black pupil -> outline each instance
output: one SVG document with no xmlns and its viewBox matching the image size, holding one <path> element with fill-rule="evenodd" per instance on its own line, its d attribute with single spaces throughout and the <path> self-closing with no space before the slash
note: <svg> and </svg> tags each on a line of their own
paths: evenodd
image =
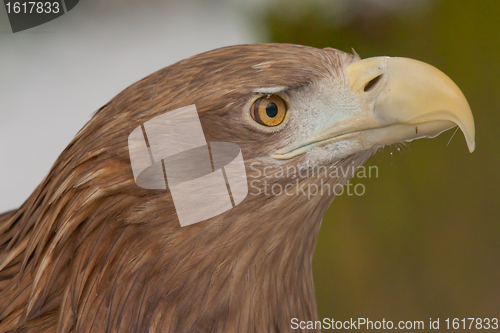
<svg viewBox="0 0 500 333">
<path fill-rule="evenodd" d="M 272 102 L 266 106 L 266 113 L 269 118 L 275 118 L 278 113 L 278 108 L 276 104 Z"/>
</svg>

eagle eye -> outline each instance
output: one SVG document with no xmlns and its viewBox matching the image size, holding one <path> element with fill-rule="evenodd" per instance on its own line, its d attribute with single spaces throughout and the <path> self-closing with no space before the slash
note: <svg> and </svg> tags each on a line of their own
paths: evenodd
<svg viewBox="0 0 500 333">
<path fill-rule="evenodd" d="M 270 127 L 276 126 L 282 123 L 285 117 L 287 109 L 286 105 L 282 98 L 273 94 L 268 96 L 262 97 L 256 100 L 253 104 L 250 111 L 252 118 L 257 122 L 262 125 Z"/>
</svg>

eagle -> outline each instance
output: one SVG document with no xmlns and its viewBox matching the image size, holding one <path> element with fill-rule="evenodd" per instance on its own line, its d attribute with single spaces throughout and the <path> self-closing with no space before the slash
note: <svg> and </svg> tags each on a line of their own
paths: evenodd
<svg viewBox="0 0 500 333">
<path fill-rule="evenodd" d="M 98 110 L 60 155 L 46 177 L 19 209 L 0 215 L 0 332 L 73 333 L 107 332 L 291 332 L 291 319 L 318 321 L 312 270 L 312 259 L 323 216 L 341 187 L 351 179 L 357 169 L 383 146 L 437 135 L 456 126 L 462 129 L 470 152 L 475 148 L 473 115 L 464 95 L 451 79 L 433 66 L 413 59 L 386 56 L 361 59 L 355 51 L 351 54 L 331 48 L 320 49 L 301 45 L 265 43 L 224 47 L 193 56 L 158 71 L 131 85 Z M 194 104 L 207 142 L 230 142 L 241 148 L 249 191 L 243 201 L 226 211 L 195 224 L 180 226 L 170 189 L 149 189 L 138 186 L 134 178 L 128 142 L 129 134 L 152 118 Z"/>
</svg>

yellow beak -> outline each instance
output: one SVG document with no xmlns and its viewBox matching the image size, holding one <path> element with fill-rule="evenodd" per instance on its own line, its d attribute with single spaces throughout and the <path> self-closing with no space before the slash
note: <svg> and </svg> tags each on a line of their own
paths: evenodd
<svg viewBox="0 0 500 333">
<path fill-rule="evenodd" d="M 475 133 L 473 116 L 467 101 L 460 89 L 449 77 L 435 67 L 419 61 L 406 58 L 376 57 L 359 61 L 352 64 L 347 68 L 347 72 L 353 92 L 358 95 L 365 94 L 366 83 L 382 74 L 379 80 L 386 80 L 385 85 L 377 95 L 373 108 L 374 118 L 382 125 L 401 124 L 392 135 L 396 141 L 405 141 L 425 137 L 433 137 L 457 125 L 463 131 L 470 153 L 475 150 Z"/>
<path fill-rule="evenodd" d="M 435 67 L 413 59 L 392 57 L 375 57 L 357 61 L 347 66 L 346 74 L 353 96 L 359 101 L 360 111 L 332 124 L 326 129 L 321 131 L 304 141 L 280 149 L 271 156 L 278 159 L 287 159 L 303 153 L 312 148 L 335 142 L 346 142 L 344 155 L 350 154 L 380 146 L 427 137 L 431 138 L 457 125 L 463 131 L 470 153 L 475 150 L 475 132 L 473 116 L 467 101 L 460 89 L 449 77 Z"/>
</svg>

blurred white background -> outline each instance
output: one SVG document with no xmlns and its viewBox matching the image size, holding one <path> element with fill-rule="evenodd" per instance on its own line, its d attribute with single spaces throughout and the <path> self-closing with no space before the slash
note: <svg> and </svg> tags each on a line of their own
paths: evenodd
<svg viewBox="0 0 500 333">
<path fill-rule="evenodd" d="M 241 2 L 191 0 L 187 1 L 122 1 L 84 0 L 66 14 L 38 27 L 12 34 L 4 6 L 0 4 L 0 213 L 20 206 L 43 179 L 60 153 L 96 110 L 129 85 L 151 73 L 189 56 L 215 48 L 234 44 L 251 43 L 264 40 L 261 32 L 250 21 L 252 16 Z"/>
</svg>

